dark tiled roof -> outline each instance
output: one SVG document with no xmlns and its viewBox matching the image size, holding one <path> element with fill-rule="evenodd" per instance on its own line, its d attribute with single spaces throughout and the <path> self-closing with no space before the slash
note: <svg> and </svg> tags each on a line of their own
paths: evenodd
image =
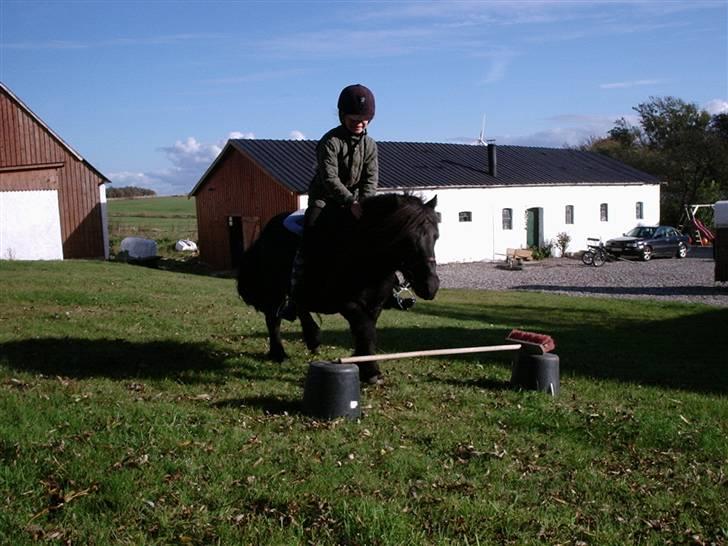
<svg viewBox="0 0 728 546">
<path fill-rule="evenodd" d="M 436 187 L 473 187 L 566 184 L 624 184 L 637 183 L 658 184 L 660 179 L 599 154 L 575 150 L 501 145 L 497 146 L 497 177 L 488 174 L 488 152 L 485 146 L 457 144 L 395 142 L 378 142 L 380 173 L 380 188 L 409 189 Z M 270 174 L 291 190 L 305 194 L 315 169 L 315 141 L 232 139 L 230 144 L 251 158 Z"/>
</svg>

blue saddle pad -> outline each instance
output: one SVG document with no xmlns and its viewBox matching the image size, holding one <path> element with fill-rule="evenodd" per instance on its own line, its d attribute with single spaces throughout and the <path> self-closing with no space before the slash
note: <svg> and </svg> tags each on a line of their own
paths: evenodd
<svg viewBox="0 0 728 546">
<path fill-rule="evenodd" d="M 301 237 L 303 233 L 304 223 L 304 215 L 305 211 L 303 208 L 292 213 L 285 218 L 283 222 L 283 226 L 289 231 Z"/>
</svg>

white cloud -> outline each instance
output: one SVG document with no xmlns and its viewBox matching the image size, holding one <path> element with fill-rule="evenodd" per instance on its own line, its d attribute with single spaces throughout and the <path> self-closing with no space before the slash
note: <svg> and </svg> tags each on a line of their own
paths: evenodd
<svg viewBox="0 0 728 546">
<path fill-rule="evenodd" d="M 296 130 L 292 130 L 289 134 L 289 138 L 292 140 L 306 140 L 306 137 L 304 133 L 300 131 Z"/>
<path fill-rule="evenodd" d="M 259 82 L 283 78 L 299 77 L 304 75 L 306 71 L 298 67 L 293 69 L 277 70 L 270 70 L 229 77 L 209 79 L 201 80 L 201 83 L 220 85 L 229 85 L 243 83 Z"/>
<path fill-rule="evenodd" d="M 654 85 L 662 83 L 662 80 L 656 79 L 645 79 L 641 80 L 637 80 L 621 82 L 609 83 L 600 84 L 599 88 L 606 89 L 629 88 L 633 87 L 640 86 Z"/>
<path fill-rule="evenodd" d="M 188 33 L 186 34 L 174 34 L 131 37 L 82 42 L 83 41 L 52 40 L 33 42 L 15 42 L 2 44 L 2 48 L 24 50 L 40 50 L 86 49 L 102 47 L 114 47 L 167 45 L 188 42 L 217 40 L 224 39 L 224 35 L 209 33 Z"/>
<path fill-rule="evenodd" d="M 557 148 L 567 146 L 579 146 L 592 137 L 602 138 L 606 136 L 608 131 L 613 128 L 616 120 L 622 118 L 634 125 L 639 124 L 639 117 L 633 114 L 591 115 L 566 113 L 549 117 L 544 119 L 551 127 L 525 135 L 496 135 L 497 143 L 504 144 Z"/>
<path fill-rule="evenodd" d="M 108 174 L 116 188 L 130 185 L 152 189 L 160 195 L 171 195 L 188 194 L 224 147 L 228 139 L 254 139 L 255 135 L 251 132 L 244 133 L 236 131 L 229 133 L 227 137 L 214 143 L 204 143 L 191 136 L 183 140 L 178 140 L 171 146 L 159 148 L 166 156 L 172 166 L 165 169 L 144 172 L 124 171 Z"/>
<path fill-rule="evenodd" d="M 239 132 L 232 132 L 228 134 L 228 139 L 254 139 L 256 138 L 254 133 L 250 132 L 245 133 Z"/>
<path fill-rule="evenodd" d="M 558 127 L 556 128 L 543 130 L 527 135 L 519 135 L 515 136 L 509 135 L 504 136 L 497 139 L 497 143 L 525 146 L 560 148 L 566 146 L 577 146 L 583 143 L 590 137 L 595 135 L 594 129 L 587 127 Z"/>
<path fill-rule="evenodd" d="M 713 99 L 704 105 L 703 107 L 709 114 L 714 115 L 722 113 L 728 113 L 728 101 L 720 99 Z"/>
</svg>

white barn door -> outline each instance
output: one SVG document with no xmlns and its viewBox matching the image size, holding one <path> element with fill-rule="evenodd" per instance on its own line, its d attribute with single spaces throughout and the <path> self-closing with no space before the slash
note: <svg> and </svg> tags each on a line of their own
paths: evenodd
<svg viewBox="0 0 728 546">
<path fill-rule="evenodd" d="M 63 254 L 58 196 L 57 190 L 40 190 L 36 191 L 0 191 L 0 260 L 50 260 L 63 259 Z"/>
</svg>

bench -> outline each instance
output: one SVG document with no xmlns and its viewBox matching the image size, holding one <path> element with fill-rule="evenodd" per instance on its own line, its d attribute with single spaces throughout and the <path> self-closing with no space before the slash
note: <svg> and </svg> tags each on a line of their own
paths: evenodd
<svg viewBox="0 0 728 546">
<path fill-rule="evenodd" d="M 507 248 L 505 256 L 505 260 L 506 264 L 500 268 L 521 270 L 523 261 L 529 261 L 533 259 L 533 251 L 529 249 L 523 249 Z"/>
<path fill-rule="evenodd" d="M 529 261 L 533 259 L 533 251 L 529 249 L 520 249 L 508 248 L 506 252 L 506 260 L 515 261 L 513 260 Z"/>
</svg>

